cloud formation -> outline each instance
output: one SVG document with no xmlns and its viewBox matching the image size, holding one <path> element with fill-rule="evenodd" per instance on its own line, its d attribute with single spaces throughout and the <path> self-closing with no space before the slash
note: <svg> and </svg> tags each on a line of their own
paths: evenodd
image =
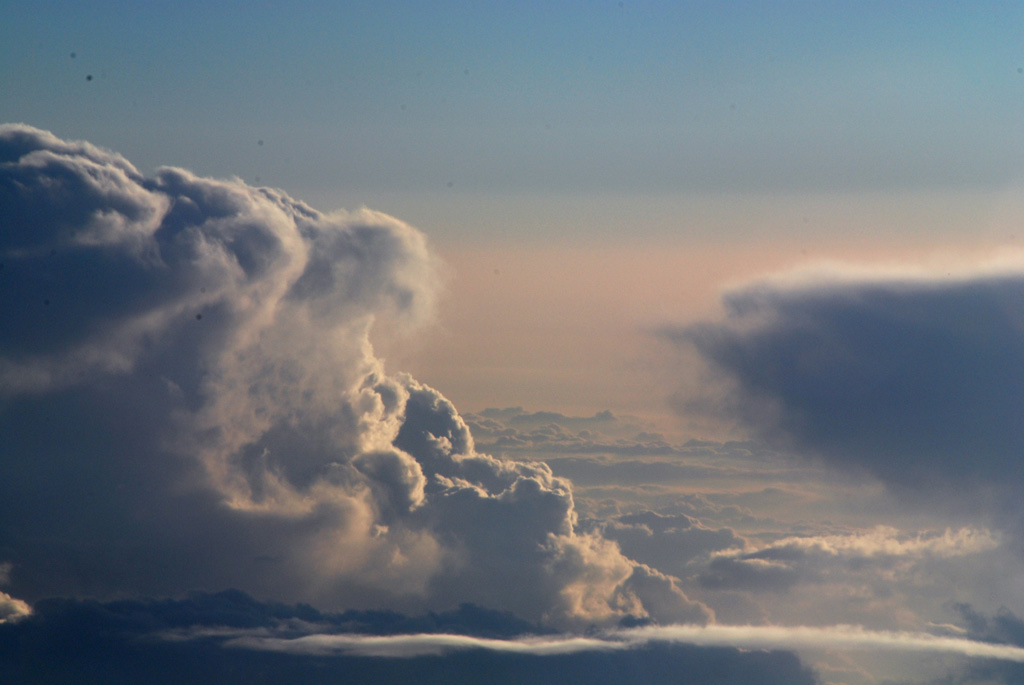
<svg viewBox="0 0 1024 685">
<path fill-rule="evenodd" d="M 835 269 L 762 280 L 727 293 L 724 299 L 726 312 L 724 320 L 664 330 L 664 336 L 680 345 L 695 348 L 729 387 L 724 399 L 682 402 L 683 411 L 705 410 L 738 421 L 762 437 L 851 466 L 865 468 L 893 485 L 912 487 L 972 483 L 1020 483 L 1024 477 L 1020 455 L 1024 449 L 1024 425 L 1017 410 L 1024 369 L 1024 268 L 1013 262 L 1000 267 L 937 273 L 860 273 Z"/>
<path fill-rule="evenodd" d="M 325 215 L 277 190 L 162 167 L 147 177 L 116 153 L 22 125 L 0 126 L 0 214 L 6 218 L 0 241 L 0 314 L 6 324 L 0 342 L 0 546 L 12 564 L 12 593 L 30 600 L 51 594 L 174 593 L 197 587 L 237 587 L 286 601 L 319 601 L 329 607 L 395 605 L 442 607 L 471 601 L 558 623 L 615 621 L 626 615 L 703 622 L 711 612 L 682 594 L 673 578 L 625 557 L 613 541 L 577 530 L 571 485 L 542 463 L 499 459 L 476 451 L 467 423 L 441 394 L 405 375 L 388 375 L 369 342 L 370 329 L 383 318 L 392 330 L 411 330 L 429 318 L 438 289 L 436 264 L 421 233 L 392 217 L 368 210 Z"/>
</svg>

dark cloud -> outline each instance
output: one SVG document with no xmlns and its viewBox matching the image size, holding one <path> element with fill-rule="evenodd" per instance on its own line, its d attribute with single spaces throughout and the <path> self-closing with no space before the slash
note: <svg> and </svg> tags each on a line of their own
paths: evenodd
<svg viewBox="0 0 1024 685">
<path fill-rule="evenodd" d="M 1004 606 L 994 615 L 987 615 L 979 611 L 969 603 L 958 602 L 952 605 L 953 610 L 957 612 L 960 618 L 966 625 L 968 633 L 972 638 L 995 643 L 1024 646 L 1024 620 Z"/>
<path fill-rule="evenodd" d="M 590 417 L 577 417 L 549 411 L 527 412 L 520 407 L 502 409 L 490 408 L 474 414 L 467 414 L 465 418 L 480 446 L 500 451 L 541 450 L 547 454 L 601 453 L 627 455 L 664 455 L 680 453 L 678 449 L 665 441 L 663 436 L 645 431 L 642 423 L 628 417 L 617 417 L 609 411 L 601 411 Z"/>
<path fill-rule="evenodd" d="M 1024 646 L 1024 620 L 1005 607 L 1001 608 L 995 615 L 989 615 L 979 611 L 968 603 L 954 603 L 952 607 L 966 628 L 966 634 L 973 639 L 991 643 Z M 1003 683 L 1007 685 L 1024 682 L 1024 664 L 995 661 L 971 661 L 970 663 L 950 674 L 945 682 L 961 685 L 982 682 Z"/>
<path fill-rule="evenodd" d="M 578 529 L 571 485 L 541 462 L 502 460 L 477 451 L 465 421 L 441 394 L 404 375 L 387 375 L 369 340 L 371 327 L 382 319 L 398 335 L 430 317 L 437 288 L 436 266 L 422 234 L 394 218 L 371 211 L 323 214 L 279 191 L 163 168 L 146 177 L 119 155 L 18 124 L 0 127 L 0 252 L 4 266 L 0 291 L 0 433 L 0 563 L 10 563 L 10 596 L 32 601 L 50 595 L 171 595 L 196 588 L 238 587 L 263 597 L 325 606 L 445 608 L 471 601 L 566 625 L 612 622 L 628 616 L 704 622 L 711 612 L 679 591 L 674 579 L 626 557 L 613 542 Z"/>
<path fill-rule="evenodd" d="M 1024 385 L 1024 279 L 1018 269 L 945 277 L 817 277 L 798 282 L 766 281 L 728 294 L 724 321 L 665 331 L 665 336 L 681 345 L 693 346 L 732 388 L 711 410 L 723 417 L 738 419 L 760 435 L 837 462 L 867 469 L 892 484 L 915 487 L 939 484 L 1020 483 L 1024 475 L 1024 425 L 1019 414 L 1020 388 Z M 700 410 L 697 402 L 686 402 L 684 410 Z"/>
</svg>

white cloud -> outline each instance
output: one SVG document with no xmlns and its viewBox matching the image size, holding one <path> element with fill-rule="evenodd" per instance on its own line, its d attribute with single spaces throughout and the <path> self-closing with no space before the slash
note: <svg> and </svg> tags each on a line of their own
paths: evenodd
<svg viewBox="0 0 1024 685">
<path fill-rule="evenodd" d="M 608 651 L 627 648 L 629 644 L 602 639 L 570 636 L 555 638 L 528 638 L 513 640 L 492 639 L 452 634 L 422 634 L 387 636 L 348 635 L 310 635 L 292 639 L 282 638 L 247 636 L 227 641 L 226 646 L 299 654 L 345 654 L 362 656 L 402 658 L 443 654 L 454 651 L 476 649 L 521 654 L 546 655 L 568 654 L 586 651 Z"/>
<path fill-rule="evenodd" d="M 706 626 L 673 625 L 660 627 L 656 626 L 634 629 L 635 640 L 665 640 L 701 645 L 725 645 L 753 649 L 827 649 L 942 652 L 974 657 L 1000 659 L 1024 663 L 1024 649 L 1019 647 L 930 634 L 921 632 L 868 630 L 859 626 L 841 625 L 827 627 L 739 626 L 710 625 Z"/>
<path fill-rule="evenodd" d="M 321 634 L 290 638 L 243 636 L 227 641 L 225 646 L 303 654 L 341 654 L 400 658 L 440 654 L 459 650 L 476 649 L 540 655 L 628 649 L 659 642 L 691 644 L 701 646 L 726 646 L 746 649 L 829 650 L 944 653 L 979 658 L 1024 662 L 1024 648 L 920 632 L 867 630 L 860 626 L 844 625 L 817 627 L 694 625 L 677 624 L 612 631 L 596 637 L 557 636 L 499 640 L 458 635 L 430 634 L 371 636 L 347 634 Z"/>
<path fill-rule="evenodd" d="M 929 531 L 908 535 L 890 526 L 879 525 L 867 531 L 845 534 L 819 535 L 785 537 L 757 549 L 717 551 L 716 556 L 735 556 L 756 554 L 771 555 L 786 550 L 808 554 L 862 558 L 883 557 L 922 557 L 929 556 L 941 558 L 956 557 L 989 551 L 998 547 L 1002 538 L 991 530 L 966 527 L 955 530 L 948 528 L 941 532 Z"/>
</svg>

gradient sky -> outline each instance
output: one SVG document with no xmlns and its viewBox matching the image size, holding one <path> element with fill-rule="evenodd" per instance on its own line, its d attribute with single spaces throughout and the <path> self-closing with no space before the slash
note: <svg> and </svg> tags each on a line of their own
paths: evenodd
<svg viewBox="0 0 1024 685">
<path fill-rule="evenodd" d="M 580 673 L 606 671 L 614 653 L 646 654 L 656 666 L 706 668 L 725 684 L 773 667 L 780 682 L 1019 682 L 1024 630 L 1024 513 L 1019 505 L 1024 314 L 1024 5 L 1018 2 L 173 2 L 23 2 L 0 2 L 0 125 L 0 162 L 0 429 L 9 432 L 0 459 L 0 654 L 31 628 L 60 646 L 67 615 L 98 621 L 128 644 L 141 625 L 179 645 L 131 654 L 154 665 L 206 644 L 260 654 L 262 669 L 302 669 L 312 643 L 337 666 L 380 679 L 443 673 L 448 655 L 469 674 L 498 658 L 521 679 L 549 672 L 551 649 Z M 417 658 L 396 666 L 339 629 L 389 635 Z M 415 632 L 499 639 L 464 659 Z M 526 632 L 571 634 L 601 628 L 598 643 L 518 642 Z M 401 611 L 402 627 L 384 626 L 367 609 Z M 668 632 L 629 633 L 649 620 Z M 209 668 L 238 669 L 230 655 Z M 291 197 L 325 214 L 296 210 Z"/>
<path fill-rule="evenodd" d="M 710 277 L 737 275 L 731 251 L 751 248 L 764 259 L 746 273 L 778 269 L 812 257 L 906 249 L 993 248 L 1018 241 L 1024 112 L 1023 11 L 1018 3 L 524 3 L 310 3 L 300 7 L 222 3 L 8 3 L 0 36 L 0 120 L 22 122 L 118 150 L 145 171 L 165 164 L 284 189 L 320 209 L 373 207 L 416 225 L 456 266 L 453 305 L 460 311 L 489 309 L 474 295 L 489 287 L 464 268 L 469 244 L 493 251 L 493 270 L 542 282 L 544 294 L 578 287 L 610 297 L 651 276 L 650 248 L 679 255 L 657 278 L 664 282 L 719 260 Z M 411 369 L 473 406 L 540 402 L 545 388 L 534 385 L 487 398 L 473 386 L 508 384 L 453 376 L 422 350 Z M 578 256 L 557 269 L 524 269 L 504 257 L 509 246 L 539 245 L 541 254 L 555 242 Z M 626 268 L 612 281 L 587 251 L 616 248 Z M 545 308 L 543 297 L 502 313 L 507 316 Z M 619 317 L 604 334 L 645 323 Z M 595 404 L 615 402 L 609 378 Z M 476 340 L 476 332 L 457 328 L 459 340 Z M 573 355 L 558 355 L 551 363 L 572 366 Z M 482 328 L 504 325 L 475 318 Z"/>
<path fill-rule="evenodd" d="M 2 52 L 5 121 L 28 121 L 71 137 L 102 140 L 146 169 L 172 163 L 211 176 L 235 175 L 283 188 L 326 209 L 390 202 L 438 223 L 427 227 L 434 240 L 592 238 L 620 235 L 626 227 L 586 226 L 563 213 L 559 221 L 522 223 L 523 210 L 506 227 L 461 225 L 463 215 L 446 213 L 448 205 L 518 197 L 539 199 L 543 213 L 552 211 L 552 198 L 601 195 L 640 207 L 644 198 L 698 199 L 723 195 L 1001 191 L 1021 176 L 1021 9 L 1018 3 L 568 3 L 310 3 L 300 7 L 222 3 L 8 3 Z M 677 215 L 673 225 L 633 226 L 642 236 L 686 229 Z"/>
</svg>

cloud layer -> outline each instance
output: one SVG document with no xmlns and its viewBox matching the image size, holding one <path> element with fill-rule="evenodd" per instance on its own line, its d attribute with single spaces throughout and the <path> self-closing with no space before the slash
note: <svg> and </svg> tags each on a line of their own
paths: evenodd
<svg viewBox="0 0 1024 685">
<path fill-rule="evenodd" d="M 308 682 L 393 683 L 550 683 L 577 682 L 618 684 L 663 682 L 726 685 L 755 682 L 783 685 L 809 685 L 817 680 L 795 655 L 776 651 L 744 651 L 728 647 L 700 647 L 664 640 L 630 643 L 599 638 L 569 638 L 538 635 L 534 626 L 507 615 L 466 605 L 454 611 L 415 616 L 380 611 L 323 613 L 308 606 L 261 603 L 235 590 L 213 594 L 194 594 L 186 599 L 106 602 L 52 599 L 40 602 L 34 615 L 16 623 L 0 624 L 0 683 L 54 683 L 77 682 L 130 683 L 195 682 L 199 683 Z"/>
<path fill-rule="evenodd" d="M 52 594 L 173 593 L 197 587 L 239 586 L 264 596 L 338 606 L 452 606 L 467 600 L 566 625 L 652 615 L 663 620 L 707 621 L 710 611 L 683 595 L 674 578 L 625 557 L 612 540 L 578 530 L 571 486 L 542 463 L 499 459 L 477 452 L 466 422 L 441 394 L 405 375 L 388 375 L 369 342 L 370 328 L 383 318 L 391 331 L 411 330 L 429 317 L 437 291 L 436 265 L 419 231 L 372 210 L 324 215 L 279 191 L 163 167 L 147 177 L 119 155 L 22 125 L 0 126 L 0 214 L 6 218 L 0 245 L 0 313 L 6 323 L 0 345 L 0 543 L 14 596 L 32 599 Z"/>
</svg>

